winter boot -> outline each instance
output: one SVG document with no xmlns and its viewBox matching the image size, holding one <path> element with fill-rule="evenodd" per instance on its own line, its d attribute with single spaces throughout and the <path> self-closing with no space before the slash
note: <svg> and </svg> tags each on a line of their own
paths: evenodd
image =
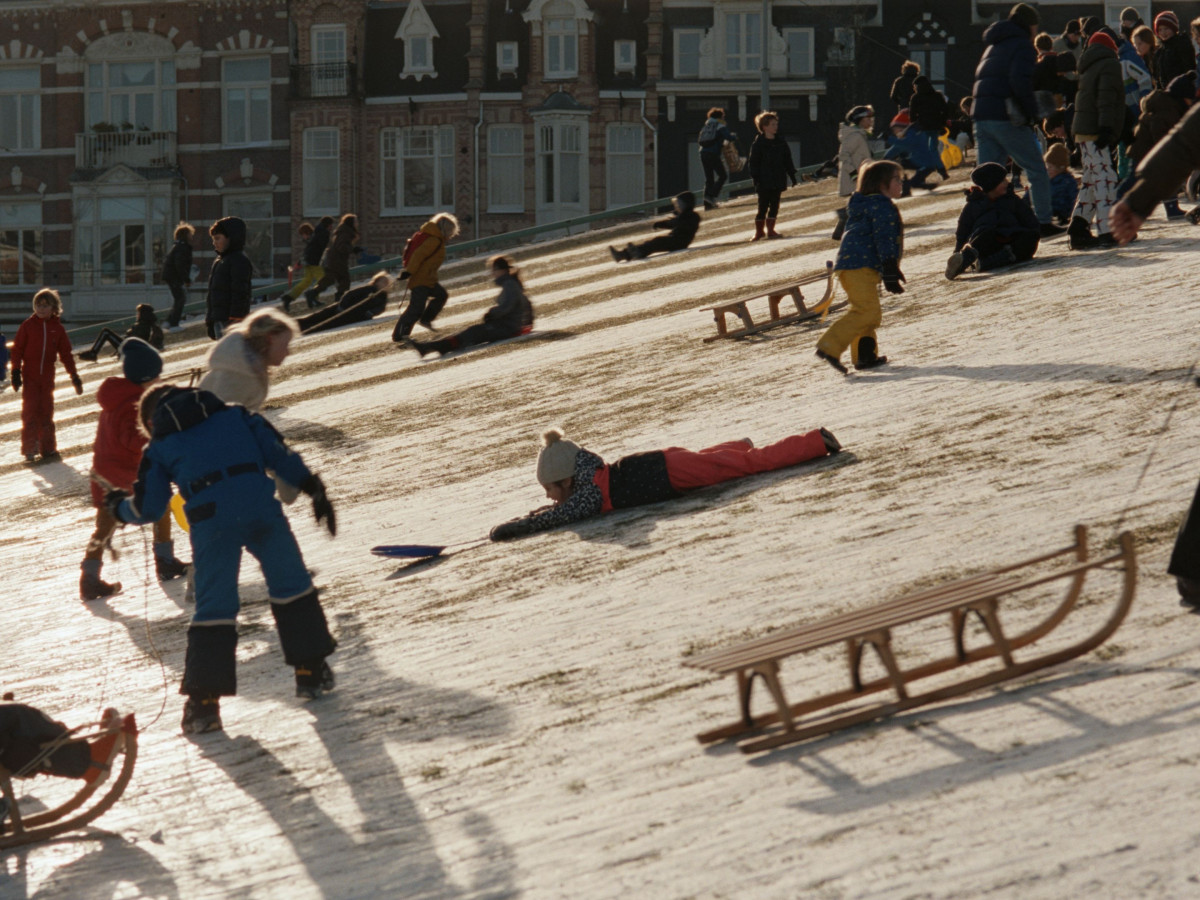
<svg viewBox="0 0 1200 900">
<path fill-rule="evenodd" d="M 979 258 L 978 252 L 969 244 L 965 244 L 961 249 L 950 256 L 945 268 L 945 277 L 952 281 L 977 262 Z"/>
<path fill-rule="evenodd" d="M 910 179 L 904 178 L 903 177 L 902 182 L 901 198 L 910 197 L 912 193 L 912 183 Z"/>
<path fill-rule="evenodd" d="M 1014 264 L 1016 261 L 1016 257 L 1014 252 L 1011 247 L 1005 246 L 998 251 L 990 255 L 979 260 L 977 265 L 980 272 Z"/>
<path fill-rule="evenodd" d="M 159 581 L 169 581 L 186 575 L 190 566 L 174 557 L 174 541 L 155 542 L 153 549 L 155 560 L 157 577 Z"/>
<path fill-rule="evenodd" d="M 101 579 L 102 561 L 98 559 L 85 559 L 81 565 L 80 594 L 81 600 L 87 601 L 101 599 L 114 595 L 121 590 L 121 583 L 107 583 Z"/>
<path fill-rule="evenodd" d="M 755 219 L 755 234 L 751 241 L 751 242 L 755 242 L 764 238 L 765 236 L 765 219 Z"/>
<path fill-rule="evenodd" d="M 77 358 L 84 361 L 92 362 L 96 362 L 98 357 L 98 351 L 95 349 L 91 349 L 83 351 L 76 354 Z"/>
<path fill-rule="evenodd" d="M 220 717 L 219 697 L 206 695 L 189 695 L 185 703 L 181 725 L 181 729 L 184 734 L 198 734 L 224 730 Z"/>
<path fill-rule="evenodd" d="M 849 371 L 843 363 L 838 358 L 827 352 L 817 349 L 815 355 L 826 362 L 831 366 L 844 375 L 849 374 Z"/>
<path fill-rule="evenodd" d="M 838 220 L 834 230 L 831 235 L 831 239 L 840 242 L 845 230 L 848 213 L 846 206 L 835 211 Z"/>
<path fill-rule="evenodd" d="M 1186 218 L 1194 225 L 1200 225 L 1200 207 L 1199 205 L 1186 214 Z"/>
<path fill-rule="evenodd" d="M 1097 238 L 1092 235 L 1089 224 L 1086 220 L 1078 216 L 1072 218 L 1068 230 L 1068 244 L 1071 250 L 1088 250 L 1095 249 L 1098 244 Z"/>
<path fill-rule="evenodd" d="M 857 359 L 854 367 L 859 370 L 872 369 L 887 364 L 888 360 L 887 356 L 879 356 L 877 352 L 877 343 L 874 337 L 865 336 L 859 339 L 857 347 Z"/>
<path fill-rule="evenodd" d="M 293 299 L 290 294 L 286 292 L 280 296 L 280 303 L 285 314 L 290 314 L 290 309 Z"/>
<path fill-rule="evenodd" d="M 842 446 L 833 434 L 823 427 L 818 430 L 824 442 L 828 453 L 831 455 L 841 452 Z"/>
<path fill-rule="evenodd" d="M 1054 224 L 1051 222 L 1039 223 L 1039 234 L 1041 238 L 1045 238 L 1054 237 L 1063 234 L 1067 229 Z"/>
<path fill-rule="evenodd" d="M 625 258 L 623 252 L 618 250 L 609 244 L 608 248 L 614 262 L 619 262 L 624 261 Z"/>
<path fill-rule="evenodd" d="M 335 677 L 328 663 L 323 659 L 318 661 L 300 664 L 295 667 L 296 697 L 308 700 L 317 699 L 323 694 L 333 689 L 335 685 Z"/>
<path fill-rule="evenodd" d="M 1171 199 L 1163 202 L 1163 206 L 1168 220 L 1172 221 L 1184 218 L 1188 214 L 1181 210 L 1177 199 Z"/>
<path fill-rule="evenodd" d="M 785 236 L 775 231 L 776 218 L 767 218 L 766 220 L 767 239 L 773 239 L 784 238 Z"/>
</svg>

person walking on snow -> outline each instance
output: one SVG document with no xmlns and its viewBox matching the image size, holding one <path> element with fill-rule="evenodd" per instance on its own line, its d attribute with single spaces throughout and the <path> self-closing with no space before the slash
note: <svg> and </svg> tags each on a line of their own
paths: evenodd
<svg viewBox="0 0 1200 900">
<path fill-rule="evenodd" d="M 33 314 L 19 326 L 13 342 L 11 365 L 13 391 L 23 391 L 21 417 L 21 451 L 27 463 L 32 463 L 40 457 L 41 462 L 59 460 L 54 419 L 54 398 L 55 356 L 63 363 L 77 396 L 83 393 L 82 382 L 77 372 L 69 338 L 61 323 L 62 303 L 58 291 L 47 287 L 36 292 L 33 298 Z"/>
<path fill-rule="evenodd" d="M 1034 210 L 1040 224 L 1041 236 L 1045 237 L 1062 233 L 1062 229 L 1052 223 L 1049 184 L 1040 146 L 1032 124 L 1037 121 L 1037 106 L 1033 91 L 1033 75 L 1037 57 L 1033 42 L 1039 21 L 1037 10 L 1025 3 L 1016 3 L 1007 18 L 988 27 L 982 35 L 986 48 L 975 73 L 972 112 L 974 120 L 978 163 L 995 162 L 1005 165 L 1010 157 L 1026 174 L 1029 180 Z"/>
<path fill-rule="evenodd" d="M 243 548 L 256 557 L 264 576 L 285 662 L 294 669 L 297 697 L 313 700 L 334 686 L 334 676 L 326 660 L 336 646 L 304 560 L 267 472 L 271 471 L 312 497 L 314 517 L 336 536 L 336 518 L 323 484 L 266 420 L 240 406 L 228 406 L 213 394 L 202 389 L 160 385 L 145 393 L 139 410 L 142 427 L 150 436 L 131 495 L 117 489 L 106 494 L 105 505 L 119 523 L 144 524 L 158 520 L 167 510 L 174 482 L 184 499 L 194 563 L 195 610 L 188 633 L 181 693 L 187 696 L 181 726 L 184 734 L 221 730 L 219 697 L 236 695 L 236 662 L 239 566 Z"/>
<path fill-rule="evenodd" d="M 718 107 L 708 109 L 707 119 L 698 136 L 699 154 L 706 181 L 704 192 L 704 210 L 715 208 L 727 175 L 722 159 L 722 149 L 725 141 L 736 142 L 736 136 L 725 124 L 725 109 Z"/>
<path fill-rule="evenodd" d="M 448 291 L 438 282 L 438 273 L 446 257 L 446 242 L 459 233 L 459 223 L 454 215 L 443 212 L 435 215 L 421 226 L 418 232 L 409 240 L 403 261 L 404 269 L 399 278 L 408 280 L 409 302 L 393 329 L 392 340 L 398 342 L 408 337 L 418 322 L 428 329 L 434 329 L 433 321 L 443 309 L 448 299 Z"/>
<path fill-rule="evenodd" d="M 172 307 L 167 319 L 168 328 L 174 330 L 180 327 L 187 296 L 187 288 L 192 282 L 193 249 L 190 243 L 195 233 L 195 228 L 187 222 L 180 222 L 174 232 L 174 243 L 164 260 L 162 272 L 162 281 L 167 285 L 172 297 Z"/>
<path fill-rule="evenodd" d="M 1102 31 L 1097 31 L 1090 39 L 1079 65 L 1079 78 L 1072 132 L 1081 152 L 1082 167 L 1080 191 L 1068 230 L 1069 247 L 1073 250 L 1085 250 L 1116 245 L 1109 232 L 1108 211 L 1116 199 L 1116 173 L 1113 167 L 1112 156 L 1125 120 L 1124 80 L 1113 39 Z M 1098 235 L 1092 235 L 1090 225 L 1092 220 L 1096 220 Z"/>
<path fill-rule="evenodd" d="M 360 238 L 357 215 L 348 213 L 343 216 L 333 231 L 328 245 L 321 256 L 320 263 L 323 273 L 315 285 L 306 291 L 306 298 L 309 308 L 316 308 L 319 304 L 319 295 L 326 288 L 336 283 L 334 301 L 340 300 L 341 296 L 350 288 L 350 259 Z"/>
<path fill-rule="evenodd" d="M 796 171 L 789 146 L 783 138 L 777 136 L 779 121 L 778 115 L 772 111 L 763 111 L 756 115 L 754 122 L 758 133 L 751 147 L 748 160 L 749 171 L 756 191 L 758 202 L 753 241 L 761 240 L 764 236 L 772 239 L 784 237 L 774 230 L 782 193 L 790 183 L 793 187 L 797 182 Z"/>
<path fill-rule="evenodd" d="M 838 197 L 850 197 L 855 191 L 859 169 L 866 162 L 872 159 L 870 136 L 875 120 L 875 109 L 869 105 L 858 105 L 849 110 L 838 130 L 839 148 L 837 159 L 838 163 Z M 840 241 L 844 232 L 848 208 L 844 206 L 835 211 L 838 220 L 830 239 Z"/>
<path fill-rule="evenodd" d="M 914 81 L 921 73 L 921 67 L 919 63 L 907 59 L 902 65 L 900 75 L 893 82 L 889 97 L 896 105 L 898 111 L 909 106 L 909 102 L 914 91 Z"/>
<path fill-rule="evenodd" d="M 123 342 L 120 349 L 123 375 L 106 378 L 97 389 L 96 398 L 101 408 L 93 449 L 91 495 L 97 511 L 95 529 L 88 543 L 81 566 L 80 599 L 87 601 L 102 599 L 120 591 L 121 583 L 108 583 L 101 579 L 104 552 L 118 524 L 103 502 L 107 490 L 115 488 L 130 492 L 148 439 L 139 427 L 138 404 L 143 394 L 158 379 L 162 369 L 162 359 L 156 349 L 139 338 L 131 337 Z M 155 523 L 153 549 L 157 577 L 161 582 L 181 577 L 187 573 L 188 565 L 175 558 L 171 524 L 172 515 L 168 509 Z"/>
<path fill-rule="evenodd" d="M 561 429 L 550 429 L 543 434 L 543 445 L 537 460 L 537 478 L 552 504 L 492 528 L 489 537 L 494 541 L 509 540 L 584 520 L 613 510 L 649 504 L 675 498 L 685 492 L 747 476 L 780 469 L 839 452 L 842 447 L 830 431 L 823 428 L 790 437 L 758 449 L 748 439 L 726 442 L 697 452 L 675 447 L 630 455 L 608 465 L 599 456 L 566 439 Z"/>
<path fill-rule="evenodd" d="M 700 216 L 694 211 L 695 197 L 691 191 L 685 191 L 671 199 L 675 214 L 669 218 L 656 221 L 651 228 L 658 230 L 667 230 L 668 234 L 655 237 L 640 243 L 628 243 L 623 250 L 618 250 L 610 245 L 608 249 L 615 262 L 639 260 L 657 252 L 670 252 L 687 248 L 694 238 L 700 225 Z"/>
<path fill-rule="evenodd" d="M 894 201 L 902 192 L 902 170 L 897 163 L 885 159 L 865 165 L 860 171 L 857 191 L 849 201 L 847 224 L 835 265 L 836 274 L 847 295 L 850 309 L 834 322 L 818 341 L 816 355 L 843 374 L 849 374 L 840 357 L 847 347 L 851 348 L 852 361 L 857 369 L 873 368 L 887 363 L 887 357 L 878 355 L 876 330 L 882 320 L 878 289 L 881 279 L 889 293 L 902 294 L 905 278 L 899 266 L 903 251 L 903 221 Z"/>
</svg>

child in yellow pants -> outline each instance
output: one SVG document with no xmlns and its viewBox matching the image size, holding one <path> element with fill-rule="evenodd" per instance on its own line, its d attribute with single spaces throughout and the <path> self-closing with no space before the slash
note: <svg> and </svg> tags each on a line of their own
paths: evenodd
<svg viewBox="0 0 1200 900">
<path fill-rule="evenodd" d="M 833 323 L 818 341 L 816 355 L 844 374 L 849 374 L 840 357 L 848 347 L 851 351 L 851 359 L 856 369 L 869 369 L 885 364 L 888 357 L 879 355 L 875 331 L 882 321 L 878 288 L 881 281 L 890 293 L 903 294 L 904 277 L 898 265 L 903 251 L 903 222 L 893 200 L 900 196 L 903 188 L 903 169 L 892 161 L 882 160 L 864 164 L 859 170 L 857 188 L 847 205 L 847 222 L 835 265 L 837 276 L 848 297 L 850 309 Z"/>
</svg>

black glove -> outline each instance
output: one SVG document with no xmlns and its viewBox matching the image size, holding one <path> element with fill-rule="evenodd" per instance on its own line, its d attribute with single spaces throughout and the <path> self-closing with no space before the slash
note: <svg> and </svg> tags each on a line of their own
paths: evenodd
<svg viewBox="0 0 1200 900">
<path fill-rule="evenodd" d="M 406 270 L 402 270 L 399 275 L 399 280 L 406 280 L 410 277 L 410 273 Z"/>
<path fill-rule="evenodd" d="M 19 391 L 22 384 L 22 380 L 21 371 L 17 369 L 12 369 L 12 386 L 14 391 Z"/>
<path fill-rule="evenodd" d="M 498 525 L 491 529 L 489 536 L 492 541 L 501 541 L 514 539 L 526 535 L 530 533 L 528 523 L 522 519 L 518 518 Z"/>
<path fill-rule="evenodd" d="M 904 289 L 902 285 L 906 280 L 902 272 L 899 267 L 897 260 L 893 259 L 884 262 L 881 272 L 883 282 L 888 292 L 894 294 L 900 294 L 904 293 Z"/>
<path fill-rule="evenodd" d="M 331 536 L 336 536 L 336 518 L 333 506 L 326 495 L 325 488 L 319 476 L 313 474 L 301 486 L 301 490 L 312 498 L 314 516 L 319 524 L 324 522 Z"/>
<path fill-rule="evenodd" d="M 1108 149 L 1116 145 L 1117 141 L 1117 136 L 1111 128 L 1105 127 L 1101 127 L 1097 136 L 1094 141 L 1094 146 L 1098 149 Z"/>
<path fill-rule="evenodd" d="M 118 508 L 123 500 L 127 499 L 130 496 L 128 492 L 118 489 L 111 489 L 106 492 L 103 501 L 103 506 L 112 516 L 118 522 L 125 524 L 118 514 Z"/>
<path fill-rule="evenodd" d="M 81 379 L 76 373 L 70 376 L 72 384 L 77 395 L 82 395 L 83 391 L 83 385 Z"/>
</svg>

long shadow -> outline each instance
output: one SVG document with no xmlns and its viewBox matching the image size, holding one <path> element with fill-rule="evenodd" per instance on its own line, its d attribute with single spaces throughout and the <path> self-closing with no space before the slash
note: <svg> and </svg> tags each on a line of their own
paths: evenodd
<svg viewBox="0 0 1200 900">
<path fill-rule="evenodd" d="M 515 859 L 486 816 L 478 811 L 455 809 L 461 830 L 477 847 L 471 858 L 478 861 L 470 886 L 456 884 L 445 871 L 420 811 L 407 790 L 387 745 L 424 742 L 453 735 L 475 742 L 508 732 L 510 716 L 502 706 L 467 691 L 416 684 L 390 675 L 375 663 L 373 653 L 352 614 L 338 616 L 338 627 L 345 649 L 333 657 L 342 683 L 337 691 L 307 705 L 315 720 L 313 729 L 353 799 L 358 825 L 353 834 L 332 818 L 315 799 L 313 787 L 298 779 L 274 754 L 253 737 L 216 733 L 193 738 L 203 754 L 223 769 L 231 780 L 273 818 L 324 897 L 361 897 L 450 898 L 462 896 L 517 897 Z M 249 670 L 268 663 L 254 661 Z"/>
<path fill-rule="evenodd" d="M 1164 383 L 1180 380 L 1187 374 L 1187 369 L 1179 368 L 1152 370 L 1109 365 L 1037 363 L 1033 364 L 999 364 L 987 366 L 927 366 L 894 364 L 864 373 L 854 373 L 851 381 L 896 381 L 928 377 L 949 377 L 986 382 L 1039 383 L 1056 383 L 1081 382 L 1099 384 Z"/>
<path fill-rule="evenodd" d="M 62 838 L 8 851 L 8 860 L 13 861 L 6 867 L 0 867 L 0 895 L 9 900 L 57 900 L 67 897 L 76 900 L 106 900 L 118 896 L 154 897 L 163 900 L 179 900 L 179 891 L 171 873 L 151 854 L 113 834 L 94 830 L 85 838 Z M 97 843 L 97 848 L 55 869 L 31 896 L 28 883 L 29 854 L 43 854 L 47 848 L 82 842 Z M 45 864 L 43 859 L 38 859 L 38 867 L 43 868 Z"/>
<path fill-rule="evenodd" d="M 569 339 L 576 337 L 574 332 L 563 330 L 538 330 L 527 334 L 487 343 L 472 345 L 443 354 L 426 358 L 421 361 L 426 366 L 441 362 L 446 362 L 470 355 L 480 355 L 488 351 L 500 352 L 522 344 L 546 341 L 555 341 Z"/>
<path fill-rule="evenodd" d="M 1053 695 L 1122 673 L 1118 666 L 1103 666 L 946 705 L 919 709 L 886 720 L 777 750 L 751 760 L 751 766 L 794 765 L 828 788 L 829 795 L 794 802 L 792 807 L 824 815 L 838 815 L 877 807 L 928 794 L 932 784 L 951 789 L 985 780 L 1028 773 L 1068 763 L 1104 748 L 1131 741 L 1152 741 L 1155 737 L 1200 726 L 1200 701 L 1186 703 L 1122 723 L 1110 722 Z M 865 783 L 831 761 L 826 752 L 873 732 L 904 728 L 928 741 L 932 748 L 954 754 L 958 760 L 874 784 Z M 982 711 L 1015 703 L 1027 706 L 1032 714 L 1050 715 L 1076 730 L 1040 743 L 1023 743 L 1003 752 L 981 748 L 949 725 L 957 715 Z M 1188 668 L 1153 669 L 1156 673 L 1175 670 L 1195 680 L 1200 670 Z"/>
</svg>

